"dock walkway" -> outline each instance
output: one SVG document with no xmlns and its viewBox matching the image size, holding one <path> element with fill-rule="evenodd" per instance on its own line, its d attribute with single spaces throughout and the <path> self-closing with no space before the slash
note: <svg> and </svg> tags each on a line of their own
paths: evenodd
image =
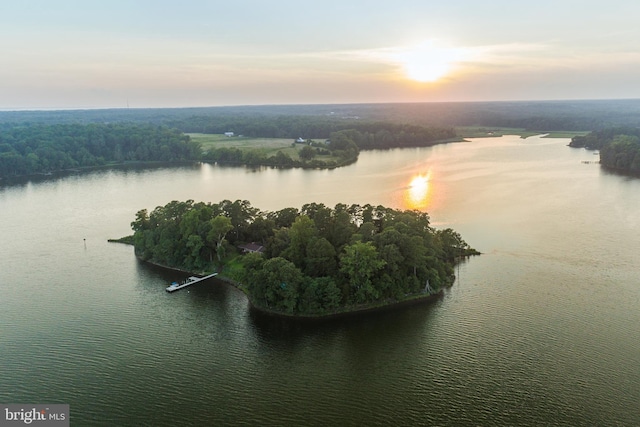
<svg viewBox="0 0 640 427">
<path fill-rule="evenodd" d="M 186 287 L 205 280 L 218 275 L 218 273 L 214 273 L 200 278 L 193 276 L 189 277 L 186 281 L 180 284 L 176 282 L 174 282 L 168 287 L 166 289 L 167 292 L 173 292 Z"/>
</svg>

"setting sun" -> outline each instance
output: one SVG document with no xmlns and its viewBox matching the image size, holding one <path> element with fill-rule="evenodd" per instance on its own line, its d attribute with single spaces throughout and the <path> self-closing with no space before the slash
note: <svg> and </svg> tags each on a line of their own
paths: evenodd
<svg viewBox="0 0 640 427">
<path fill-rule="evenodd" d="M 443 46 L 439 45 L 432 41 L 428 41 L 409 49 L 398 55 L 398 59 L 402 65 L 405 74 L 409 79 L 420 82 L 435 82 L 448 74 L 456 63 L 462 60 L 464 56 L 462 49 Z"/>
</svg>

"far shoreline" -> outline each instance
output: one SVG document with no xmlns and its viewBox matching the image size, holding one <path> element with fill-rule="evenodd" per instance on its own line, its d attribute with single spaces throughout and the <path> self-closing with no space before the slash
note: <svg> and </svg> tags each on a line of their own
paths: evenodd
<svg viewBox="0 0 640 427">
<path fill-rule="evenodd" d="M 231 167 L 290 169 L 319 170 L 331 170 L 352 165 L 358 162 L 358 156 L 342 163 L 333 165 L 313 165 L 304 163 L 295 165 L 279 165 L 258 163 L 254 164 L 230 161 L 213 161 L 205 159 L 199 159 L 172 161 L 141 160 L 137 161 L 109 162 L 101 165 L 85 166 L 79 166 L 71 168 L 37 172 L 33 173 L 20 175 L 0 176 L 0 182 L 7 184 L 14 184 L 37 179 L 59 178 L 79 173 L 88 173 L 101 170 L 120 169 L 131 167 L 136 168 L 155 168 L 185 166 L 204 164 L 217 165 Z M 446 139 L 432 141 L 424 145 L 415 145 L 378 148 L 364 148 L 359 151 L 381 151 L 410 148 L 428 148 L 438 145 L 454 143 L 465 143 L 472 142 L 468 139 L 499 137 L 510 135 L 516 135 L 523 139 L 533 136 L 543 135 L 543 138 L 564 138 L 569 135 L 585 133 L 581 131 L 552 131 L 548 132 L 534 131 L 527 131 L 520 129 L 513 129 L 501 128 L 502 132 L 498 131 L 480 134 L 469 133 Z"/>
</svg>

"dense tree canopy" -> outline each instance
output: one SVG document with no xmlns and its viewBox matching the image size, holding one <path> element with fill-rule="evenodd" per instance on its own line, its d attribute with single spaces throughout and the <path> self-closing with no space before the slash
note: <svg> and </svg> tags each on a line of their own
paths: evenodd
<svg viewBox="0 0 640 427">
<path fill-rule="evenodd" d="M 132 223 L 135 251 L 142 259 L 190 271 L 209 271 L 226 266 L 233 278 L 243 283 L 253 304 L 264 309 L 292 315 L 321 315 L 364 305 L 394 302 L 418 295 L 426 295 L 452 283 L 454 263 L 459 257 L 477 253 L 466 244 L 459 234 L 450 229 L 436 230 L 431 227 L 428 214 L 417 211 L 402 211 L 380 206 L 339 204 L 332 208 L 316 203 L 306 204 L 301 209 L 287 208 L 274 212 L 264 212 L 252 207 L 248 201 L 223 201 L 218 204 L 173 201 L 152 211 L 140 210 Z M 240 248 L 251 241 L 265 247 L 264 252 L 242 255 Z"/>
<path fill-rule="evenodd" d="M 6 177 L 50 172 L 81 167 L 87 167 L 103 165 L 111 162 L 118 163 L 129 161 L 179 161 L 200 159 L 200 147 L 187 136 L 173 129 L 152 125 L 112 124 L 101 124 L 81 125 L 32 125 L 28 126 L 4 125 L 0 127 L 0 177 Z"/>
<path fill-rule="evenodd" d="M 633 135 L 617 135 L 611 142 L 603 146 L 600 151 L 600 156 L 601 164 L 607 167 L 618 170 L 629 172 L 635 174 L 640 174 L 640 137 Z"/>
<path fill-rule="evenodd" d="M 569 145 L 573 147 L 579 148 L 583 147 L 589 149 L 598 150 L 607 144 L 613 141 L 614 138 L 619 135 L 627 135 L 640 137 L 640 128 L 628 127 L 611 127 L 591 132 L 586 135 L 573 137 Z"/>
<path fill-rule="evenodd" d="M 640 174 L 640 128 L 623 127 L 609 128 L 598 131 L 592 132 L 584 136 L 574 137 L 569 146 L 576 147 L 581 147 L 600 150 L 600 161 L 603 166 L 613 169 L 634 174 Z"/>
</svg>

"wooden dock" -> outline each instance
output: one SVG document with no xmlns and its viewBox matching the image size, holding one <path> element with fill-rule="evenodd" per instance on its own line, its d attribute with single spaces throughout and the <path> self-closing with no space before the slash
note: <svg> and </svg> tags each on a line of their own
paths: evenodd
<svg viewBox="0 0 640 427">
<path fill-rule="evenodd" d="M 208 279 L 217 275 L 219 273 L 214 273 L 200 278 L 193 276 L 187 278 L 187 280 L 182 283 L 173 282 L 170 286 L 166 288 L 166 292 L 173 292 Z"/>
</svg>

